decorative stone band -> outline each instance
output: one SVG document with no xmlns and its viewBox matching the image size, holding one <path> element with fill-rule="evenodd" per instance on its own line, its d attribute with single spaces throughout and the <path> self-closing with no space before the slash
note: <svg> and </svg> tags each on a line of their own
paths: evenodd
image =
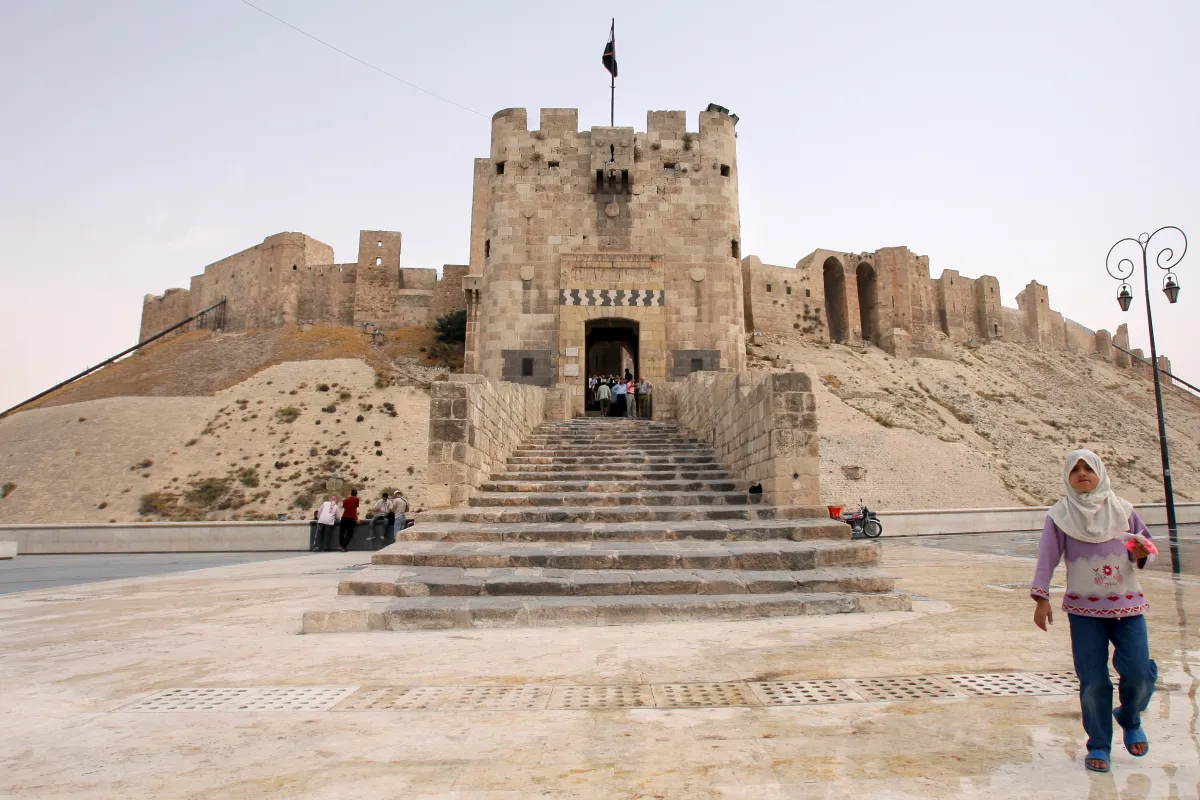
<svg viewBox="0 0 1200 800">
<path fill-rule="evenodd" d="M 665 305 L 665 294 L 663 290 L 653 289 L 560 289 L 560 305 L 566 306 L 641 307 L 661 307 Z"/>
</svg>

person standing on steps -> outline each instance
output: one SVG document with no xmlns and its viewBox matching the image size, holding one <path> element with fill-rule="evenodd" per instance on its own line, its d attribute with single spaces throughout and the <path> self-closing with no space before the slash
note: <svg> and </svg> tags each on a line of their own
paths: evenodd
<svg viewBox="0 0 1200 800">
<path fill-rule="evenodd" d="M 332 537 L 334 527 L 336 526 L 340 515 L 337 502 L 337 495 L 330 495 L 326 501 L 322 503 L 318 510 L 316 519 L 317 523 L 314 541 L 310 542 L 310 551 L 315 552 L 325 550 L 326 536 Z"/>
<path fill-rule="evenodd" d="M 636 385 L 631 376 L 625 384 L 626 388 L 626 402 L 627 408 L 625 416 L 628 418 L 632 418 L 636 416 Z"/>
<path fill-rule="evenodd" d="M 358 513 L 359 499 L 355 488 L 343 501 L 343 507 L 340 525 L 339 540 L 339 550 L 347 553 L 347 547 L 353 536 L 358 520 Z"/>
<path fill-rule="evenodd" d="M 381 497 L 372 508 L 371 530 L 367 540 L 373 540 L 377 537 L 386 542 L 389 534 L 393 530 L 394 518 L 389 492 L 384 490 Z"/>
<path fill-rule="evenodd" d="M 601 380 L 596 389 L 596 396 L 600 406 L 601 416 L 608 417 L 612 396 L 612 392 L 607 382 Z"/>
<path fill-rule="evenodd" d="M 617 417 L 625 417 L 627 405 L 626 398 L 627 387 L 625 383 L 618 381 L 612 388 L 613 397 L 612 406 L 612 416 Z"/>
<path fill-rule="evenodd" d="M 408 500 L 404 496 L 401 490 L 397 489 L 394 493 L 392 500 L 393 511 L 395 515 L 395 521 L 396 527 L 393 535 L 397 538 L 399 531 L 404 530 L 407 520 L 407 515 L 410 505 Z"/>
<path fill-rule="evenodd" d="M 1114 717 L 1123 729 L 1123 745 L 1134 758 L 1147 755 L 1150 746 L 1141 725 L 1141 713 L 1148 708 L 1159 669 L 1150 657 L 1145 612 L 1150 609 L 1137 576 L 1157 551 L 1144 524 L 1129 502 L 1114 493 L 1101 458 L 1090 450 L 1073 450 L 1067 457 L 1064 469 L 1065 496 L 1049 510 L 1041 538 L 1036 570 L 1030 591 L 1035 603 L 1034 623 L 1044 632 L 1053 621 L 1049 590 L 1051 578 L 1060 560 L 1066 560 L 1066 586 L 1062 609 L 1068 613 L 1073 660 L 1079 683 L 1083 725 L 1088 737 L 1085 767 L 1094 772 L 1109 772 Z M 1120 707 L 1112 709 L 1113 689 L 1108 670 L 1110 641 L 1114 648 L 1112 663 L 1120 677 L 1118 689 Z"/>
<path fill-rule="evenodd" d="M 638 416 L 645 419 L 650 419 L 652 414 L 651 401 L 652 385 L 650 381 L 643 376 L 637 386 Z"/>
</svg>

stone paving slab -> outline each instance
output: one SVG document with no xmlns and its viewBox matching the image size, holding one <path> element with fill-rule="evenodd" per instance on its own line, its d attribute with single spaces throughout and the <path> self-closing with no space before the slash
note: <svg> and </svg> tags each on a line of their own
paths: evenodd
<svg viewBox="0 0 1200 800">
<path fill-rule="evenodd" d="M 521 568 L 405 567 L 372 567 L 342 581 L 337 589 L 341 595 L 416 597 L 431 596 L 571 595 L 575 596 L 648 594 L 661 595 L 695 594 L 702 595 L 767 594 L 790 592 L 849 592 L 856 593 L 891 592 L 895 582 L 879 569 L 868 567 L 834 567 L 803 570 L 671 569 L 604 569 L 536 567 Z"/>
<path fill-rule="evenodd" d="M 306 634 L 420 630 L 485 627 L 596 626 L 652 622 L 708 620 L 741 620 L 860 612 L 911 611 L 912 599 L 903 593 L 812 593 L 791 592 L 779 594 L 733 595 L 636 595 L 517 597 L 414 597 L 379 599 L 362 596 L 339 596 L 327 609 L 304 612 L 302 632 Z"/>
<path fill-rule="evenodd" d="M 76 800 L 292 797 L 325 800 L 499 798 L 714 800 L 910 798 L 1040 800 L 1193 797 L 1200 780 L 1194 701 L 1200 667 L 1200 583 L 1155 572 L 1142 579 L 1154 607 L 1147 620 L 1161 684 L 1143 717 L 1153 750 L 1136 760 L 1114 742 L 1112 774 L 1097 776 L 1083 770 L 1084 740 L 1071 673 L 1069 630 L 1061 618 L 1045 633 L 1032 627 L 1028 597 L 987 588 L 1030 578 L 1031 559 L 917 547 L 884 537 L 886 567 L 917 599 L 912 612 L 610 626 L 436 630 L 299 637 L 297 610 L 329 600 L 331 583 L 362 565 L 363 553 L 333 553 L 0 596 L 0 701 L 6 716 L 0 731 L 0 797 Z M 133 710 L 139 701 L 170 690 L 209 689 L 198 701 L 234 697 L 220 689 L 332 687 L 361 688 L 329 710 Z M 952 687 L 943 695 L 854 700 L 858 688 L 923 678 L 1009 676 L 1056 682 L 1058 692 L 1039 695 L 978 694 Z M 746 685 L 760 705 L 646 706 L 645 687 L 672 685 L 680 698 L 714 684 Z M 516 689 L 554 687 L 546 707 L 536 693 L 503 691 L 492 701 L 475 690 L 459 704 L 445 701 L 461 689 Z"/>
<path fill-rule="evenodd" d="M 764 541 L 588 542 L 398 542 L 372 554 L 372 564 L 386 566 L 455 567 L 465 568 L 524 567 L 575 569 L 660 569 L 669 568 L 710 569 L 810 569 L 814 567 L 871 563 L 878 558 L 878 544 L 872 540 L 808 541 L 768 540 Z"/>
<path fill-rule="evenodd" d="M 668 521 L 625 521 L 617 529 L 606 523 L 543 522 L 537 523 L 483 523 L 429 522 L 423 514 L 418 524 L 399 533 L 399 541 L 438 541 L 455 542 L 478 541 L 576 542 L 591 541 L 601 542 L 700 541 L 750 541 L 786 539 L 801 541 L 820 539 L 850 540 L 852 533 L 848 525 L 825 518 Z"/>
</svg>

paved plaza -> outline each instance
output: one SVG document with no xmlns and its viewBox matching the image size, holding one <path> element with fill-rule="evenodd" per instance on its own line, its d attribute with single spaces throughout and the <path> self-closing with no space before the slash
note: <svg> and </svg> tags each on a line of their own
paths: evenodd
<svg viewBox="0 0 1200 800">
<path fill-rule="evenodd" d="M 915 599 L 914 611 L 732 622 L 298 635 L 302 612 L 367 563 L 363 554 L 319 554 L 25 592 L 0 596 L 0 686 L 0 796 L 50 798 L 502 798 L 1069 797 L 1114 798 L 1195 797 L 1200 786 L 1200 714 L 1193 675 L 1200 667 L 1200 580 L 1156 572 L 1143 579 L 1155 608 L 1150 616 L 1152 652 L 1161 667 L 1160 687 L 1145 718 L 1152 753 L 1136 761 L 1116 745 L 1111 775 L 1086 774 L 1077 699 L 1072 695 L 1067 623 L 1061 615 L 1048 635 L 1034 628 L 1024 587 L 1034 567 L 1029 557 L 972 552 L 885 539 L 882 564 Z"/>
</svg>

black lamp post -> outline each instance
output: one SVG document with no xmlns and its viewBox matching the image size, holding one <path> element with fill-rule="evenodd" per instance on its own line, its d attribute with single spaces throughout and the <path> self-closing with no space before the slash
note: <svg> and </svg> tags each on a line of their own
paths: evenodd
<svg viewBox="0 0 1200 800">
<path fill-rule="evenodd" d="M 1172 569 L 1175 574 L 1181 573 L 1176 519 L 1159 369 L 1150 299 L 1148 264 L 1151 253 L 1157 267 L 1167 272 L 1163 282 L 1163 290 L 1171 304 L 1176 303 L 1180 289 L 1179 282 L 1172 270 L 1186 254 L 1187 241 L 1183 231 L 1174 226 L 1166 226 L 1150 234 L 1142 233 L 1137 239 L 1127 238 L 1120 240 L 1111 247 L 1106 260 L 1106 268 L 1111 277 L 1121 282 L 1117 298 L 1122 311 L 1128 311 L 1133 297 L 1132 289 L 1126 281 L 1132 276 L 1136 268 L 1136 260 L 1140 254 L 1146 298 L 1146 309 L 1156 401 L 1158 427 Z"/>
</svg>

